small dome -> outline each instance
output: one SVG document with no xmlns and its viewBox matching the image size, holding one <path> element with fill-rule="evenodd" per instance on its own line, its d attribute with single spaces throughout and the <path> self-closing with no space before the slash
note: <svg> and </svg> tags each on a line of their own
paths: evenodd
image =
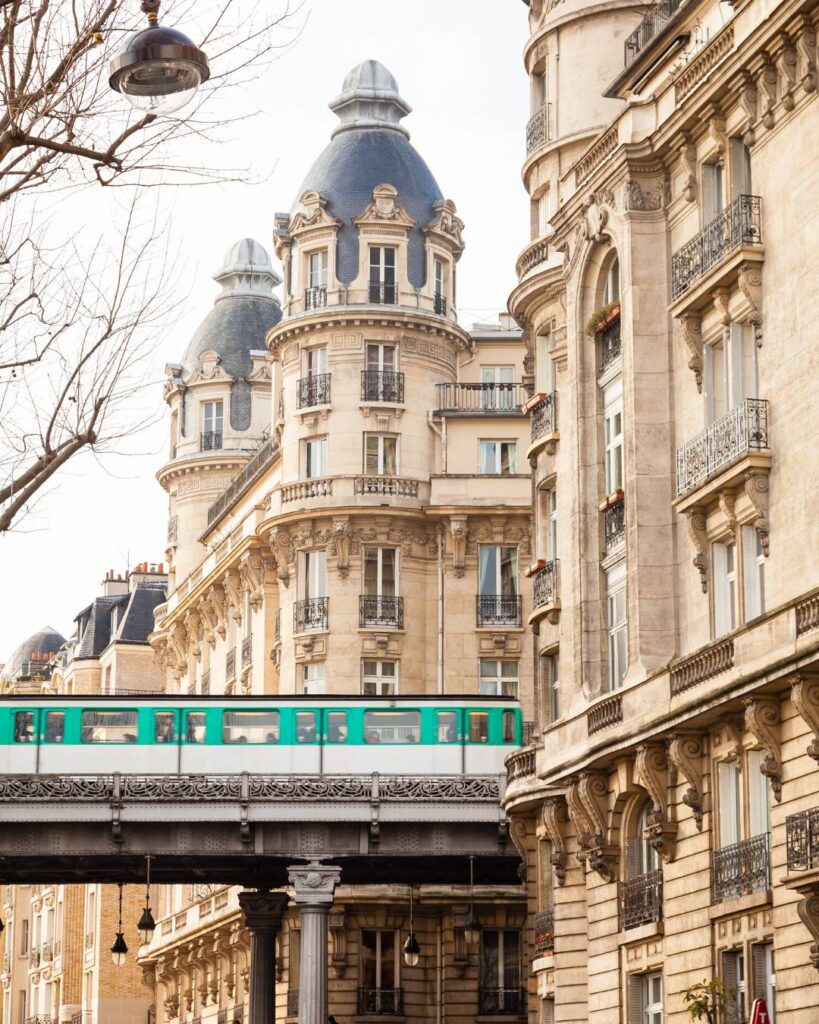
<svg viewBox="0 0 819 1024">
<path fill-rule="evenodd" d="M 367 60 L 358 65 L 345 76 L 340 94 L 329 106 L 339 117 L 341 122 L 333 132 L 333 136 L 350 129 L 364 127 L 377 127 L 394 129 L 409 137 L 409 133 L 399 122 L 412 109 L 399 94 L 397 81 L 384 65 L 375 60 Z"/>
<path fill-rule="evenodd" d="M 212 277 L 222 285 L 222 293 L 216 298 L 216 302 L 229 296 L 244 295 L 259 295 L 276 300 L 271 290 L 281 282 L 281 277 L 273 270 L 270 258 L 265 248 L 252 238 L 244 238 L 235 243 L 226 252 L 223 265 Z"/>
<path fill-rule="evenodd" d="M 31 636 L 21 644 L 17 648 L 10 657 L 5 669 L 5 675 L 7 679 L 12 679 L 19 674 L 29 675 L 38 674 L 49 676 L 48 662 L 60 649 L 67 640 L 52 627 L 46 626 Z"/>
</svg>

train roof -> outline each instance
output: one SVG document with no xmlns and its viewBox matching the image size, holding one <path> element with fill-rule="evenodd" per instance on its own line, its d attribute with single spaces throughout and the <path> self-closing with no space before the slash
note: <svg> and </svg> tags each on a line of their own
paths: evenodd
<svg viewBox="0 0 819 1024">
<path fill-rule="evenodd" d="M 0 694 L 0 706 L 5 704 L 33 706 L 48 705 L 72 706 L 104 703 L 191 706 L 234 704 L 255 704 L 269 702 L 292 705 L 382 705 L 433 704 L 450 705 L 454 704 L 498 706 L 518 706 L 521 702 L 516 698 L 472 693 L 468 694 L 409 694 L 393 696 L 366 696 L 359 694 L 298 694 L 238 695 L 216 694 L 207 695 L 185 694 L 129 694 L 58 695 Z"/>
</svg>

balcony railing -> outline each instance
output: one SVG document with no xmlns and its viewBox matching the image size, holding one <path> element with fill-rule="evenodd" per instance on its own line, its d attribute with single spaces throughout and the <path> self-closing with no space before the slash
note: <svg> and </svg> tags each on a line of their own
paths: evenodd
<svg viewBox="0 0 819 1024">
<path fill-rule="evenodd" d="M 683 5 L 686 0 L 661 0 L 652 6 L 639 25 L 627 38 L 624 45 L 625 53 L 625 66 L 627 67 L 636 60 L 640 53 L 665 26 Z"/>
<path fill-rule="evenodd" d="M 303 408 L 329 404 L 331 392 L 331 373 L 323 373 L 319 374 L 312 374 L 298 380 L 298 407 Z"/>
<path fill-rule="evenodd" d="M 327 303 L 327 285 L 322 286 L 314 286 L 305 288 L 304 295 L 304 310 L 313 310 L 326 307 Z"/>
<path fill-rule="evenodd" d="M 241 650 L 241 663 L 243 668 L 251 663 L 252 655 L 252 634 L 250 634 L 244 638 L 243 638 Z"/>
<path fill-rule="evenodd" d="M 511 753 L 505 760 L 508 784 L 518 779 L 535 776 L 536 772 L 536 754 L 534 749 L 525 749 Z"/>
<path fill-rule="evenodd" d="M 587 731 L 590 736 L 605 728 L 623 721 L 622 697 L 618 694 L 602 701 L 587 711 Z"/>
<path fill-rule="evenodd" d="M 236 677 L 236 653 L 235 648 L 226 653 L 225 670 L 226 680 L 230 680 Z"/>
<path fill-rule="evenodd" d="M 559 599 L 559 560 L 555 559 L 546 563 L 533 577 L 533 604 L 535 608 L 555 604 Z"/>
<path fill-rule="evenodd" d="M 356 477 L 354 488 L 356 494 L 367 495 L 409 497 L 414 498 L 418 497 L 418 481 L 390 476 L 377 476 Z"/>
<path fill-rule="evenodd" d="M 362 370 L 361 375 L 361 401 L 372 402 L 404 403 L 404 373 L 396 371 Z"/>
<path fill-rule="evenodd" d="M 722 469 L 752 451 L 768 450 L 768 403 L 764 400 L 747 398 L 711 424 L 696 437 L 677 449 L 676 457 L 677 469 L 677 496 L 682 495 L 719 473 Z"/>
<path fill-rule="evenodd" d="M 466 414 L 470 415 L 511 416 L 521 415 L 520 407 L 527 399 L 527 394 L 523 385 L 519 383 L 445 383 L 437 385 L 437 413 L 449 415 Z"/>
<path fill-rule="evenodd" d="M 264 441 L 240 472 L 234 477 L 225 491 L 208 509 L 207 520 L 209 526 L 225 511 L 226 511 L 245 489 L 279 453 L 279 443 L 272 438 Z"/>
<path fill-rule="evenodd" d="M 620 882 L 618 888 L 620 929 L 625 930 L 660 921 L 662 917 L 663 895 L 663 884 L 662 869 L 657 869 Z"/>
<path fill-rule="evenodd" d="M 435 314 L 445 316 L 447 312 L 447 301 L 445 296 L 436 292 L 433 297 L 433 309 Z"/>
<path fill-rule="evenodd" d="M 482 986 L 479 991 L 479 1014 L 489 1016 L 503 1016 L 512 1015 L 517 1016 L 524 1014 L 525 998 L 523 990 L 519 988 L 491 988 Z"/>
<path fill-rule="evenodd" d="M 550 104 L 543 104 L 529 119 L 526 129 L 526 152 L 527 156 L 535 149 L 549 141 Z"/>
<path fill-rule="evenodd" d="M 315 477 L 283 485 L 281 489 L 281 498 L 282 504 L 302 500 L 331 496 L 333 479 L 328 477 Z"/>
<path fill-rule="evenodd" d="M 761 199 L 755 196 L 740 195 L 728 206 L 695 237 L 672 255 L 672 298 L 676 299 L 709 270 L 735 249 L 744 245 L 761 243 Z"/>
<path fill-rule="evenodd" d="M 670 672 L 670 683 L 671 695 L 675 696 L 704 681 L 730 669 L 734 663 L 734 639 L 729 639 L 716 642 L 672 666 Z"/>
<path fill-rule="evenodd" d="M 202 675 L 200 683 L 200 691 L 202 695 L 209 695 L 210 691 L 210 670 L 206 670 Z"/>
<path fill-rule="evenodd" d="M 521 626 L 521 599 L 519 595 L 489 595 L 483 594 L 477 596 L 477 627 L 496 626 Z"/>
<path fill-rule="evenodd" d="M 557 424 L 556 409 L 556 395 L 552 393 L 544 395 L 543 399 L 530 409 L 531 425 L 531 441 L 535 442 L 541 437 L 555 432 Z"/>
<path fill-rule="evenodd" d="M 200 451 L 218 450 L 222 449 L 223 435 L 221 431 L 209 431 L 200 433 Z"/>
<path fill-rule="evenodd" d="M 399 988 L 390 989 L 384 988 L 371 989 L 367 988 L 358 988 L 358 1015 L 403 1015 L 403 990 Z"/>
<path fill-rule="evenodd" d="M 712 852 L 712 900 L 715 905 L 750 893 L 770 888 L 770 868 L 769 835 L 765 833 Z"/>
<path fill-rule="evenodd" d="M 625 501 L 623 500 L 606 508 L 604 512 L 604 545 L 607 552 L 624 542 L 625 538 Z"/>
<path fill-rule="evenodd" d="M 605 326 L 598 334 L 600 355 L 600 374 L 604 373 L 621 355 L 621 320 L 619 314 L 613 321 Z"/>
<path fill-rule="evenodd" d="M 323 597 L 296 601 L 294 605 L 294 633 L 300 633 L 313 630 L 322 630 L 328 627 L 328 614 L 329 598 Z"/>
<path fill-rule="evenodd" d="M 403 628 L 403 597 L 388 595 L 361 595 L 359 599 L 359 621 L 360 627 L 380 627 Z"/>
<path fill-rule="evenodd" d="M 35 969 L 39 968 L 41 960 L 41 955 L 39 947 L 35 947 L 30 950 L 29 957 L 29 969 Z"/>
<path fill-rule="evenodd" d="M 819 868 L 819 806 L 788 816 L 786 820 L 786 842 L 788 871 L 805 871 Z"/>
<path fill-rule="evenodd" d="M 26 1024 L 56 1024 L 56 1023 L 53 1017 L 49 1015 L 38 1015 L 34 1016 L 26 1017 Z"/>
<path fill-rule="evenodd" d="M 554 951 L 554 915 L 553 910 L 535 914 L 534 929 L 534 952 L 536 957 L 551 955 Z"/>
<path fill-rule="evenodd" d="M 369 286 L 368 295 L 369 302 L 375 304 L 395 304 L 398 300 L 398 286 L 394 283 L 387 284 L 370 282 Z"/>
<path fill-rule="evenodd" d="M 40 946 L 40 957 L 41 963 L 45 963 L 52 962 L 54 958 L 54 940 L 47 940 Z"/>
</svg>

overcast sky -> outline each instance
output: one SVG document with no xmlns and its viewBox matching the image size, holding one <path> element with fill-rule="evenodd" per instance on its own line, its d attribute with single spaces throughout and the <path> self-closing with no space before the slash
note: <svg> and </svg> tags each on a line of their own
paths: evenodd
<svg viewBox="0 0 819 1024">
<path fill-rule="evenodd" d="M 167 451 L 167 419 L 160 399 L 163 364 L 178 361 L 199 321 L 206 315 L 219 288 L 209 277 L 221 264 L 226 249 L 240 237 L 254 236 L 272 253 L 273 212 L 290 209 L 306 171 L 327 143 L 336 118 L 326 105 L 339 91 L 345 73 L 365 58 L 378 59 L 391 70 L 413 111 L 403 122 L 446 196 L 453 199 L 465 223 L 466 250 L 459 266 L 460 322 L 495 320 L 514 284 L 515 258 L 528 239 L 528 204 L 520 179 L 529 91 L 520 56 L 527 36 L 526 6 L 519 0 L 416 0 L 411 4 L 373 0 L 314 0 L 302 10 L 307 16 L 299 39 L 248 90 L 225 97 L 241 113 L 259 111 L 253 119 L 236 124 L 230 132 L 230 165 L 248 167 L 257 185 L 212 185 L 168 191 L 158 199 L 168 222 L 170 252 L 180 253 L 180 288 L 186 295 L 178 318 L 166 335 L 157 338 L 152 368 L 158 423 L 130 440 L 122 455 L 84 456 L 59 472 L 53 489 L 19 530 L 0 539 L 3 606 L 0 618 L 0 664 L 25 637 L 47 624 L 70 636 L 74 615 L 94 598 L 106 570 L 163 559 L 168 500 L 153 476 Z M 191 142 L 191 161 L 205 163 L 214 156 L 208 148 Z M 86 192 L 83 198 L 89 215 L 96 200 Z M 172 23 L 172 2 L 165 0 L 166 22 Z"/>
</svg>

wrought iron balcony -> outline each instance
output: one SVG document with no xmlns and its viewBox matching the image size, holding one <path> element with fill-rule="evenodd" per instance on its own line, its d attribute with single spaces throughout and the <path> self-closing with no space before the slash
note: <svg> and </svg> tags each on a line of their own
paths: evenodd
<svg viewBox="0 0 819 1024">
<path fill-rule="evenodd" d="M 600 372 L 601 376 L 621 355 L 621 318 L 618 314 L 615 319 L 601 330 L 598 335 L 600 356 Z"/>
<path fill-rule="evenodd" d="M 236 651 L 235 648 L 226 653 L 225 672 L 226 680 L 230 680 L 236 677 Z"/>
<path fill-rule="evenodd" d="M 369 285 L 369 302 L 375 304 L 395 304 L 398 300 L 398 287 L 395 283 L 387 284 L 371 283 Z"/>
<path fill-rule="evenodd" d="M 250 634 L 244 638 L 243 638 L 241 650 L 241 663 L 243 668 L 251 663 L 252 655 L 252 634 Z"/>
<path fill-rule="evenodd" d="M 294 633 L 301 633 L 306 631 L 327 629 L 328 623 L 328 615 L 329 597 L 321 597 L 294 602 Z"/>
<path fill-rule="evenodd" d="M 382 988 L 371 989 L 367 988 L 358 988 L 358 1015 L 403 1015 L 403 989 L 399 988 L 390 989 Z"/>
<path fill-rule="evenodd" d="M 404 373 L 396 371 L 363 370 L 361 374 L 361 401 L 372 402 L 404 403 Z"/>
<path fill-rule="evenodd" d="M 786 842 L 788 871 L 805 871 L 819 868 L 819 806 L 788 816 L 786 820 Z"/>
<path fill-rule="evenodd" d="M 761 244 L 761 199 L 755 196 L 740 195 L 728 206 L 695 237 L 672 255 L 672 298 L 676 299 L 709 270 L 735 249 L 748 244 Z"/>
<path fill-rule="evenodd" d="M 513 416 L 522 415 L 520 407 L 527 399 L 527 394 L 523 385 L 519 383 L 477 383 L 445 383 L 436 385 L 437 391 L 437 413 L 449 415 L 468 415 Z"/>
<path fill-rule="evenodd" d="M 622 500 L 604 509 L 604 543 L 606 553 L 625 542 L 625 501 Z"/>
<path fill-rule="evenodd" d="M 764 400 L 747 398 L 715 421 L 693 439 L 676 450 L 677 473 L 677 495 L 681 496 L 717 474 L 727 466 L 751 452 L 768 450 L 768 403 Z"/>
<path fill-rule="evenodd" d="M 479 991 L 479 1014 L 487 1016 L 518 1016 L 523 1014 L 525 1009 L 525 998 L 523 990 L 519 988 L 491 988 L 482 986 Z"/>
<path fill-rule="evenodd" d="M 542 606 L 556 604 L 559 600 L 559 560 L 555 559 L 546 563 L 533 577 L 533 604 L 536 609 Z"/>
<path fill-rule="evenodd" d="M 619 923 L 620 930 L 626 930 L 662 920 L 663 896 L 663 882 L 662 869 L 656 869 L 618 883 Z"/>
<path fill-rule="evenodd" d="M 531 441 L 534 442 L 546 435 L 554 433 L 557 428 L 556 401 L 556 393 L 545 394 L 541 401 L 531 408 L 530 412 L 531 420 Z"/>
<path fill-rule="evenodd" d="M 545 911 L 535 915 L 534 926 L 534 952 L 536 957 L 551 955 L 554 951 L 554 911 Z"/>
<path fill-rule="evenodd" d="M 299 989 L 288 990 L 287 995 L 287 1007 L 286 1012 L 287 1016 L 297 1016 L 299 1011 Z"/>
<path fill-rule="evenodd" d="M 359 621 L 360 627 L 380 627 L 403 628 L 403 598 L 398 596 L 361 595 L 359 599 Z"/>
<path fill-rule="evenodd" d="M 549 125 L 550 117 L 550 104 L 543 104 L 529 119 L 526 129 L 526 152 L 527 156 L 535 149 L 549 141 L 550 133 Z"/>
<path fill-rule="evenodd" d="M 26 1018 L 26 1024 L 57 1024 L 51 1015 L 34 1015 Z"/>
<path fill-rule="evenodd" d="M 447 301 L 445 296 L 439 293 L 435 293 L 433 297 L 433 309 L 436 314 L 445 316 L 447 312 Z"/>
<path fill-rule="evenodd" d="M 326 307 L 327 303 L 327 285 L 322 286 L 314 286 L 305 288 L 304 295 L 304 307 L 305 311 Z"/>
<path fill-rule="evenodd" d="M 712 852 L 712 901 L 715 905 L 753 892 L 770 889 L 770 868 L 769 835 L 765 833 Z"/>
<path fill-rule="evenodd" d="M 222 449 L 223 435 L 221 431 L 209 431 L 200 434 L 200 451 L 218 450 Z"/>
<path fill-rule="evenodd" d="M 652 6 L 639 25 L 627 38 L 624 45 L 625 53 L 625 66 L 627 67 L 636 60 L 640 53 L 665 26 L 684 4 L 686 0 L 661 0 Z"/>
<path fill-rule="evenodd" d="M 298 380 L 298 407 L 302 408 L 329 404 L 331 392 L 331 373 L 326 373 L 309 375 Z"/>
<path fill-rule="evenodd" d="M 354 488 L 356 494 L 367 495 L 382 495 L 417 498 L 418 494 L 418 481 L 391 476 L 373 475 L 375 476 L 356 477 Z"/>
<path fill-rule="evenodd" d="M 279 443 L 273 439 L 267 439 L 260 446 L 244 467 L 231 481 L 229 485 L 220 497 L 208 508 L 207 521 L 209 526 L 225 512 L 248 486 L 279 453 Z"/>
<path fill-rule="evenodd" d="M 207 696 L 210 692 L 210 670 L 206 670 L 202 675 L 200 683 L 200 693 Z"/>
<path fill-rule="evenodd" d="M 498 626 L 521 626 L 521 599 L 519 595 L 511 594 L 492 595 L 482 594 L 477 596 L 477 627 Z"/>
</svg>

